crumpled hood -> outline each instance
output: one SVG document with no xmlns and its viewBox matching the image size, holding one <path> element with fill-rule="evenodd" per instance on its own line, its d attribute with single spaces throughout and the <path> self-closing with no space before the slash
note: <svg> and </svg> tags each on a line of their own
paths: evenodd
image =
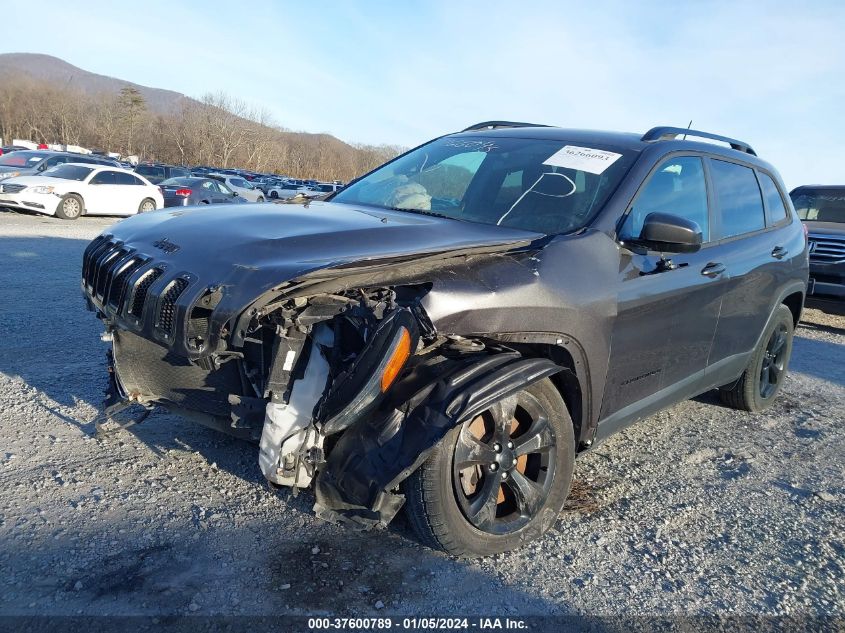
<svg viewBox="0 0 845 633">
<path fill-rule="evenodd" d="M 503 251 L 529 244 L 543 235 L 520 230 L 375 208 L 325 202 L 312 202 L 304 205 L 267 203 L 240 205 L 214 205 L 162 210 L 138 215 L 119 222 L 104 232 L 114 244 L 151 260 L 145 267 L 161 267 L 165 272 L 150 289 L 149 303 L 176 277 L 190 278 L 190 285 L 180 296 L 176 307 L 177 319 L 182 317 L 181 305 L 187 310 L 210 288 L 219 288 L 223 295 L 211 318 L 212 336 L 265 293 L 285 283 L 310 274 L 329 279 L 351 274 L 350 270 L 381 266 L 413 268 L 403 263 L 444 254 Z M 148 316 L 143 326 L 134 326 L 96 297 L 92 297 L 99 309 L 126 327 L 146 336 L 153 327 Z M 374 271 L 370 278 L 373 284 L 381 283 Z M 177 324 L 175 346 L 181 331 Z M 240 335 L 239 329 L 233 333 L 236 340 Z"/>
<path fill-rule="evenodd" d="M 211 273 L 221 281 L 233 267 L 259 269 L 283 267 L 288 277 L 275 279 L 274 284 L 324 266 L 406 256 L 412 254 L 428 254 L 476 247 L 528 242 L 543 236 L 531 232 L 380 209 L 322 202 L 313 202 L 307 205 L 266 203 L 260 204 L 207 206 L 158 211 L 135 216 L 118 223 L 105 232 L 148 255 L 205 275 Z"/>
</svg>

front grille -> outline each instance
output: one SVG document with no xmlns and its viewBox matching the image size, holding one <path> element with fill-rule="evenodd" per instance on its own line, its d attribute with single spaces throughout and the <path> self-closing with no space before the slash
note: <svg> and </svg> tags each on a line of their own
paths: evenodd
<svg viewBox="0 0 845 633">
<path fill-rule="evenodd" d="M 159 268 L 153 268 L 142 275 L 136 284 L 132 298 L 129 314 L 138 318 L 142 318 L 145 303 L 150 286 L 163 274 L 163 270 Z"/>
<path fill-rule="evenodd" d="M 810 249 L 810 260 L 815 263 L 829 264 L 845 261 L 845 237 L 839 237 L 823 235 L 817 235 L 811 234 L 809 237 Z"/>
<path fill-rule="evenodd" d="M 7 193 L 12 194 L 21 192 L 27 186 L 19 184 L 6 184 L 4 185 L 0 185 L 0 193 Z"/>
<path fill-rule="evenodd" d="M 145 260 L 139 257 L 132 257 L 123 262 L 120 267 L 116 268 L 112 280 L 109 284 L 107 304 L 119 310 L 122 305 L 123 298 L 126 295 L 128 279 L 142 266 Z"/>
<path fill-rule="evenodd" d="M 94 284 L 95 288 L 94 293 L 97 298 L 104 301 L 109 279 L 112 272 L 118 265 L 123 257 L 129 253 L 127 249 L 120 248 L 108 252 L 100 258 Z"/>
<path fill-rule="evenodd" d="M 184 292 L 188 285 L 188 281 L 183 278 L 179 278 L 170 283 L 166 290 L 162 293 L 159 302 L 158 315 L 156 327 L 167 334 L 171 334 L 173 330 L 175 313 L 175 304 L 180 295 Z"/>
<path fill-rule="evenodd" d="M 106 237 L 101 236 L 92 241 L 87 248 L 83 257 L 83 281 L 88 289 L 93 292 L 94 280 L 96 273 L 96 263 L 100 256 L 115 245 Z"/>
</svg>

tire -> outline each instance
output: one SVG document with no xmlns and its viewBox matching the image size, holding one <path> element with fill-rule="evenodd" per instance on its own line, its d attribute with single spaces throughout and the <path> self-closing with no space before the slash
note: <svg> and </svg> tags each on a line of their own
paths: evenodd
<svg viewBox="0 0 845 633">
<path fill-rule="evenodd" d="M 743 374 L 733 385 L 719 388 L 721 401 L 732 408 L 752 412 L 758 412 L 770 406 L 780 392 L 786 373 L 791 354 L 794 334 L 794 325 L 792 312 L 786 305 L 780 304 L 776 310 L 773 318 L 766 329 Z"/>
<path fill-rule="evenodd" d="M 263 196 L 259 196 L 256 201 L 257 203 L 261 203 L 265 202 L 265 198 L 264 200 Z"/>
<path fill-rule="evenodd" d="M 56 216 L 65 220 L 77 220 L 84 212 L 84 203 L 82 198 L 76 194 L 66 194 L 60 201 L 56 211 Z"/>
<path fill-rule="evenodd" d="M 404 483 L 407 517 L 424 545 L 459 556 L 486 556 L 514 549 L 540 537 L 555 521 L 569 492 L 574 464 L 574 434 L 572 422 L 562 398 L 548 378 L 530 386 L 512 397 L 497 403 L 489 410 L 451 430 L 435 448 L 426 461 Z M 519 446 L 530 437 L 537 438 L 534 445 L 548 444 L 548 448 L 522 455 Z M 474 465 L 461 469 L 456 462 L 456 456 Z M 516 494 L 520 489 L 530 492 L 532 498 Z M 494 473 L 492 463 L 493 456 L 499 465 Z"/>
<path fill-rule="evenodd" d="M 143 200 L 139 206 L 138 210 L 138 214 L 156 210 L 156 205 L 153 199 L 148 198 Z"/>
<path fill-rule="evenodd" d="M 277 192 L 275 191 L 271 191 L 269 195 L 270 198 L 273 199 L 277 199 L 279 196 Z"/>
</svg>

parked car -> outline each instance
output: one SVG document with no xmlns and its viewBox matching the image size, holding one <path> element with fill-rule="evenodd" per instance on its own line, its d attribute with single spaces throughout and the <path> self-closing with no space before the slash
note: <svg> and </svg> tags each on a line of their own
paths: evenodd
<svg viewBox="0 0 845 633">
<path fill-rule="evenodd" d="M 10 178 L 0 182 L 0 206 L 31 211 L 68 220 L 76 219 L 82 215 L 132 215 L 164 207 L 162 195 L 158 188 L 142 177 L 127 170 L 87 163 L 67 163 L 52 167 L 38 175 Z"/>
<path fill-rule="evenodd" d="M 569 491 L 575 458 L 618 430 L 673 403 L 716 388 L 729 407 L 758 412 L 773 403 L 783 384 L 807 285 L 808 266 L 806 238 L 776 171 L 743 142 L 694 130 L 660 127 L 641 135 L 572 130 L 494 121 L 434 140 L 383 165 L 324 202 L 285 207 L 222 207 L 200 220 L 197 209 L 130 219 L 111 227 L 89 245 L 84 256 L 83 281 L 89 304 L 115 335 L 106 416 L 131 402 L 180 410 L 226 432 L 259 441 L 258 466 L 273 484 L 314 488 L 318 516 L 370 526 L 389 522 L 403 505 L 424 542 L 456 554 L 487 555 L 524 545 L 553 525 Z M 132 270 L 109 286 L 95 284 L 129 260 Z M 725 148 L 693 137 L 729 143 Z"/>
<path fill-rule="evenodd" d="M 230 189 L 249 202 L 265 202 L 264 193 L 241 176 L 215 173 L 211 173 L 206 177 L 214 179 L 224 184 Z"/>
<path fill-rule="evenodd" d="M 312 188 L 302 184 L 296 184 L 292 182 L 283 182 L 268 189 L 267 194 L 270 199 L 285 199 L 292 198 L 298 195 L 308 197 L 314 197 L 322 194 L 318 191 Z"/>
<path fill-rule="evenodd" d="M 808 290 L 807 305 L 842 314 L 845 310 L 845 185 L 835 186 L 808 185 L 796 188 L 790 194 L 794 206 L 808 233 L 809 249 L 810 275 Z"/>
<path fill-rule="evenodd" d="M 158 184 L 167 179 L 181 177 L 191 177 L 191 171 L 185 167 L 170 165 L 159 163 L 147 163 L 138 164 L 135 168 L 135 172 L 139 174 L 154 184 Z"/>
<path fill-rule="evenodd" d="M 319 183 L 311 188 L 322 193 L 333 193 L 338 191 L 342 189 L 344 185 L 337 183 Z"/>
<path fill-rule="evenodd" d="M 21 176 L 29 176 L 38 174 L 54 166 L 66 163 L 82 163 L 94 165 L 104 165 L 118 167 L 118 163 L 110 158 L 90 155 L 44 150 L 19 150 L 6 155 L 0 156 L 0 180 Z"/>
<path fill-rule="evenodd" d="M 159 184 L 163 197 L 165 207 L 184 206 L 203 204 L 242 203 L 247 201 L 233 192 L 222 182 L 209 178 L 184 177 L 168 179 Z"/>
<path fill-rule="evenodd" d="M 25 150 L 27 148 L 20 146 L 12 145 L 0 147 L 0 156 L 11 153 L 15 151 Z"/>
</svg>

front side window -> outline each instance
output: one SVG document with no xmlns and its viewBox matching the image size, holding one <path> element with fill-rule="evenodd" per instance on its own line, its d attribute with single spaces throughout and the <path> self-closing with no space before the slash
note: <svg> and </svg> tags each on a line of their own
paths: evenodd
<svg viewBox="0 0 845 633">
<path fill-rule="evenodd" d="M 762 172 L 758 172 L 759 180 L 767 206 L 767 225 L 774 225 L 786 219 L 788 215 L 787 209 L 783 199 L 776 185 L 770 176 Z"/>
<path fill-rule="evenodd" d="M 610 147 L 555 140 L 471 135 L 446 137 L 438 139 L 399 158 L 343 189 L 332 198 L 332 202 L 365 205 L 552 234 L 570 232 L 585 226 L 601 208 L 636 159 L 637 152 Z"/>
<path fill-rule="evenodd" d="M 837 189 L 811 189 L 803 188 L 791 193 L 792 201 L 801 220 L 826 222 L 845 223 L 845 188 Z"/>
<path fill-rule="evenodd" d="M 751 168 L 720 160 L 710 159 L 712 179 L 719 211 L 721 238 L 727 238 L 752 232 L 765 228 L 765 218 L 761 192 L 754 172 Z"/>
<path fill-rule="evenodd" d="M 696 222 L 701 229 L 703 242 L 710 241 L 710 227 L 705 176 L 701 158 L 689 156 L 672 158 L 661 164 L 641 188 L 631 208 L 620 235 L 624 239 L 635 239 L 640 237 L 644 221 L 649 214 L 654 212 L 670 214 Z"/>
<path fill-rule="evenodd" d="M 221 182 L 217 182 L 217 185 L 221 193 L 226 194 L 231 196 L 232 192 L 225 184 Z"/>
</svg>

